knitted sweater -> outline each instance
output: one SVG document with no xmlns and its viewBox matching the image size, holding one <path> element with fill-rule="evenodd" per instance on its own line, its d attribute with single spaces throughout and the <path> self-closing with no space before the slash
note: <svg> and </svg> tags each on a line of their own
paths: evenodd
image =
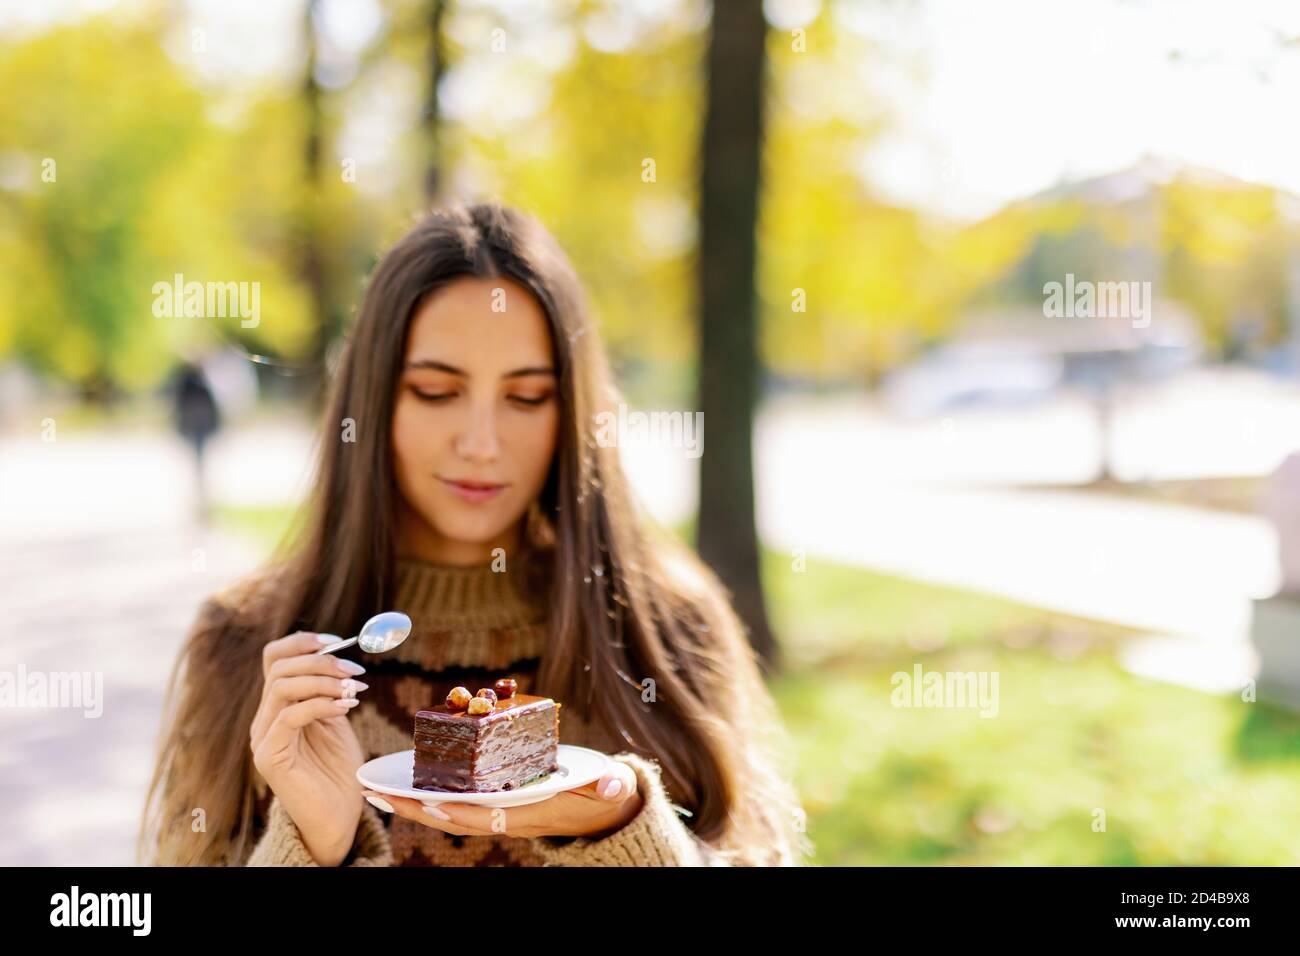
<svg viewBox="0 0 1300 956">
<path fill-rule="evenodd" d="M 363 663 L 368 686 L 348 717 L 367 760 L 412 747 L 414 712 L 444 699 L 453 686 L 482 687 L 505 675 L 517 679 L 519 693 L 537 693 L 534 682 L 546 645 L 546 611 L 542 597 L 521 593 L 515 582 L 520 575 L 493 572 L 490 562 L 470 567 L 439 565 L 416 559 L 401 559 L 397 566 L 393 607 L 410 615 L 415 628 L 403 645 L 381 655 L 363 654 L 355 646 L 336 655 Z M 459 836 L 379 811 L 366 801 L 352 847 L 342 866 L 666 866 L 795 865 L 797 852 L 808 852 L 806 842 L 790 830 L 802 813 L 796 805 L 765 808 L 773 832 L 758 846 L 714 846 L 694 836 L 662 780 L 658 763 L 625 750 L 621 743 L 567 706 L 561 714 L 560 742 L 598 749 L 634 769 L 643 803 L 634 819 L 602 838 L 564 837 Z M 233 864 L 253 866 L 315 866 L 296 824 L 255 769 L 256 802 L 250 851 Z M 275 587 L 269 575 L 255 573 L 220 592 L 206 603 L 196 626 L 203 628 L 210 618 L 228 620 L 253 590 Z"/>
</svg>

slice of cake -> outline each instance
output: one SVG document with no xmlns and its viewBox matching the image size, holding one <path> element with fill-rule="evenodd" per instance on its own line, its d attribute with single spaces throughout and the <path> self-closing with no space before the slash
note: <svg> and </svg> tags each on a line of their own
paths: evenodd
<svg viewBox="0 0 1300 956">
<path fill-rule="evenodd" d="M 414 731 L 414 789 L 460 792 L 490 792 L 516 789 L 558 769 L 559 704 L 549 698 L 516 693 L 516 681 L 505 678 L 471 696 L 467 688 L 455 687 L 444 703 L 416 712 Z"/>
</svg>

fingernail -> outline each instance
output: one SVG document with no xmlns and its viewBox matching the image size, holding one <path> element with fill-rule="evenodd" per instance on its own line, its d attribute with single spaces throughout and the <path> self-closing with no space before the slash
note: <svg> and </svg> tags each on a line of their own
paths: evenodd
<svg viewBox="0 0 1300 956">
<path fill-rule="evenodd" d="M 611 799 L 615 797 L 621 792 L 622 786 L 622 781 L 616 777 L 606 783 L 602 791 L 602 796 L 607 799 Z"/>
<path fill-rule="evenodd" d="M 369 688 L 369 684 L 348 678 L 341 681 L 340 687 L 344 698 L 350 698 L 355 696 L 359 692 Z"/>
<path fill-rule="evenodd" d="M 318 641 L 322 646 L 334 643 L 340 640 L 336 635 L 325 633 L 318 633 L 317 636 Z"/>
<path fill-rule="evenodd" d="M 366 795 L 366 800 L 378 809 L 387 813 L 394 813 L 394 808 L 388 802 L 378 797 Z"/>
<path fill-rule="evenodd" d="M 435 805 L 425 805 L 423 809 L 426 814 L 445 821 L 450 821 L 451 817 L 437 806 Z"/>
<path fill-rule="evenodd" d="M 349 660 L 339 659 L 338 663 L 341 669 L 348 673 L 355 675 L 359 675 L 365 673 L 365 668 L 358 663 Z"/>
<path fill-rule="evenodd" d="M 338 707 L 345 710 L 355 706 L 361 702 L 356 698 L 341 698 L 334 701 L 334 704 Z"/>
</svg>

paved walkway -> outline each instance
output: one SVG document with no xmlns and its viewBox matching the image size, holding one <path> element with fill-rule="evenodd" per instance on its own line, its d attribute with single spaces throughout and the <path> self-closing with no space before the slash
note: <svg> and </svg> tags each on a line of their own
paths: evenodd
<svg viewBox="0 0 1300 956">
<path fill-rule="evenodd" d="M 758 518 L 761 535 L 769 545 L 936 583 L 989 592 L 1041 607 L 1129 626 L 1150 634 L 1124 650 L 1120 662 L 1136 673 L 1205 690 L 1234 692 L 1257 673 L 1258 660 L 1249 640 L 1252 599 L 1272 595 L 1278 584 L 1275 531 L 1260 517 L 1096 494 L 1010 489 L 1013 484 L 1083 481 L 1093 473 L 1098 451 L 1095 418 L 1086 402 L 1065 399 L 1036 409 L 972 411 L 936 421 L 899 422 L 862 401 L 810 407 L 801 403 L 772 403 L 757 427 Z M 1114 461 L 1121 477 L 1165 478 L 1266 474 L 1300 444 L 1300 393 L 1253 376 L 1201 374 L 1151 390 L 1122 417 L 1114 439 Z M 626 448 L 629 473 L 652 510 L 666 521 L 680 521 L 695 511 L 695 462 L 670 449 Z"/>
<path fill-rule="evenodd" d="M 164 690 L 171 666 L 202 598 L 256 563 L 256 553 L 243 542 L 184 526 L 145 524 L 128 535 L 115 532 L 43 538 L 5 536 L 0 553 L 0 671 L 16 674 L 99 673 L 102 692 L 96 701 L 91 678 L 77 708 L 0 708 L 0 765 L 5 768 L 4 786 L 0 788 L 0 865 L 130 865 L 145 787 L 153 764 Z"/>
</svg>

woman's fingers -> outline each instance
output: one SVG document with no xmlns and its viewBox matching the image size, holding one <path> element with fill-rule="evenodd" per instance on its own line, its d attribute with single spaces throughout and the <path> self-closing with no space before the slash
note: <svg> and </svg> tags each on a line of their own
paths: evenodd
<svg viewBox="0 0 1300 956">
<path fill-rule="evenodd" d="M 643 800 L 627 803 L 639 793 L 635 769 L 614 759 L 599 779 L 582 787 L 560 793 L 543 801 L 507 809 L 485 807 L 451 801 L 430 807 L 418 800 L 363 790 L 363 794 L 376 808 L 453 835 L 500 835 L 522 837 L 545 835 L 573 835 L 607 834 L 627 824 L 644 806 Z"/>
<path fill-rule="evenodd" d="M 369 685 L 350 677 L 341 679 L 332 677 L 311 676 L 279 678 L 269 686 L 268 696 L 269 702 L 278 709 L 302 701 L 317 697 L 354 698 Z"/>
<path fill-rule="evenodd" d="M 298 730 L 315 721 L 347 713 L 360 702 L 357 698 L 339 698 L 317 697 L 285 707 L 273 723 L 272 730 L 279 724 L 293 730 Z"/>
<path fill-rule="evenodd" d="M 611 761 L 608 769 L 598 780 L 569 792 L 586 797 L 617 803 L 630 798 L 637 790 L 637 781 L 635 771 L 628 765 L 619 761 Z"/>
<path fill-rule="evenodd" d="M 272 665 L 280 659 L 313 653 L 323 646 L 320 636 L 316 633 L 299 631 L 268 643 L 263 647 L 263 677 L 269 677 Z"/>
<path fill-rule="evenodd" d="M 312 675 L 343 677 L 355 677 L 364 673 L 365 669 L 362 665 L 330 655 L 306 654 L 280 658 L 274 661 L 268 669 L 265 676 L 268 683 L 279 678 Z"/>
<path fill-rule="evenodd" d="M 284 707 L 271 723 L 267 738 L 285 738 L 299 731 L 310 723 L 347 713 L 360 702 L 357 698 L 317 697 Z"/>
<path fill-rule="evenodd" d="M 291 703 L 317 696 L 340 697 L 354 696 L 369 686 L 348 675 L 351 669 L 339 667 L 343 662 L 329 656 L 308 655 L 281 659 L 271 666 L 269 676 L 263 687 L 261 702 L 250 727 L 250 742 L 255 747 L 281 709 Z"/>
<path fill-rule="evenodd" d="M 608 829 L 628 815 L 617 802 L 593 799 L 576 791 L 567 791 L 539 802 L 510 808 L 495 808 L 452 802 L 438 804 L 431 808 L 416 801 L 407 801 L 408 806 L 399 809 L 396 805 L 399 798 L 383 797 L 395 806 L 396 813 L 449 833 L 464 835 L 498 835 L 524 837 L 543 835 L 579 835 Z"/>
<path fill-rule="evenodd" d="M 288 751 L 302 728 L 315 721 L 345 714 L 360 702 L 357 698 L 316 697 L 284 707 L 271 722 L 264 737 L 254 745 L 255 763 L 258 754 L 278 754 Z M 259 770 L 265 772 L 259 764 Z"/>
<path fill-rule="evenodd" d="M 255 748 L 280 709 L 292 700 L 300 700 L 310 696 L 343 696 L 332 690 L 319 690 L 307 693 L 286 694 L 275 690 L 284 679 L 312 675 L 339 680 L 353 678 L 366 671 L 362 665 L 333 656 L 301 652 L 303 648 L 318 647 L 317 635 L 300 633 L 269 643 L 264 654 L 264 680 L 260 703 L 250 727 L 250 743 Z"/>
<path fill-rule="evenodd" d="M 499 835 L 525 837 L 540 835 L 579 835 L 609 830 L 623 824 L 634 812 L 622 806 L 623 802 L 636 793 L 635 771 L 621 763 L 597 781 L 582 788 L 563 792 L 543 801 L 506 809 L 486 807 L 452 801 L 434 805 L 433 810 L 421 801 L 364 790 L 364 795 L 379 809 L 454 835 Z M 611 797 L 599 797 L 597 788 L 601 782 L 618 781 L 618 793 Z M 375 803 L 376 798 L 387 806 Z"/>
<path fill-rule="evenodd" d="M 442 831 L 454 835 L 489 835 L 492 831 L 490 827 L 481 829 L 471 825 L 463 825 L 450 819 L 435 818 L 425 812 L 425 806 L 421 801 L 379 793 L 369 790 L 363 790 L 363 795 L 378 809 Z M 483 808 L 458 805 L 458 810 L 485 810 Z M 374 801 L 378 800 L 393 809 L 387 810 Z"/>
</svg>

